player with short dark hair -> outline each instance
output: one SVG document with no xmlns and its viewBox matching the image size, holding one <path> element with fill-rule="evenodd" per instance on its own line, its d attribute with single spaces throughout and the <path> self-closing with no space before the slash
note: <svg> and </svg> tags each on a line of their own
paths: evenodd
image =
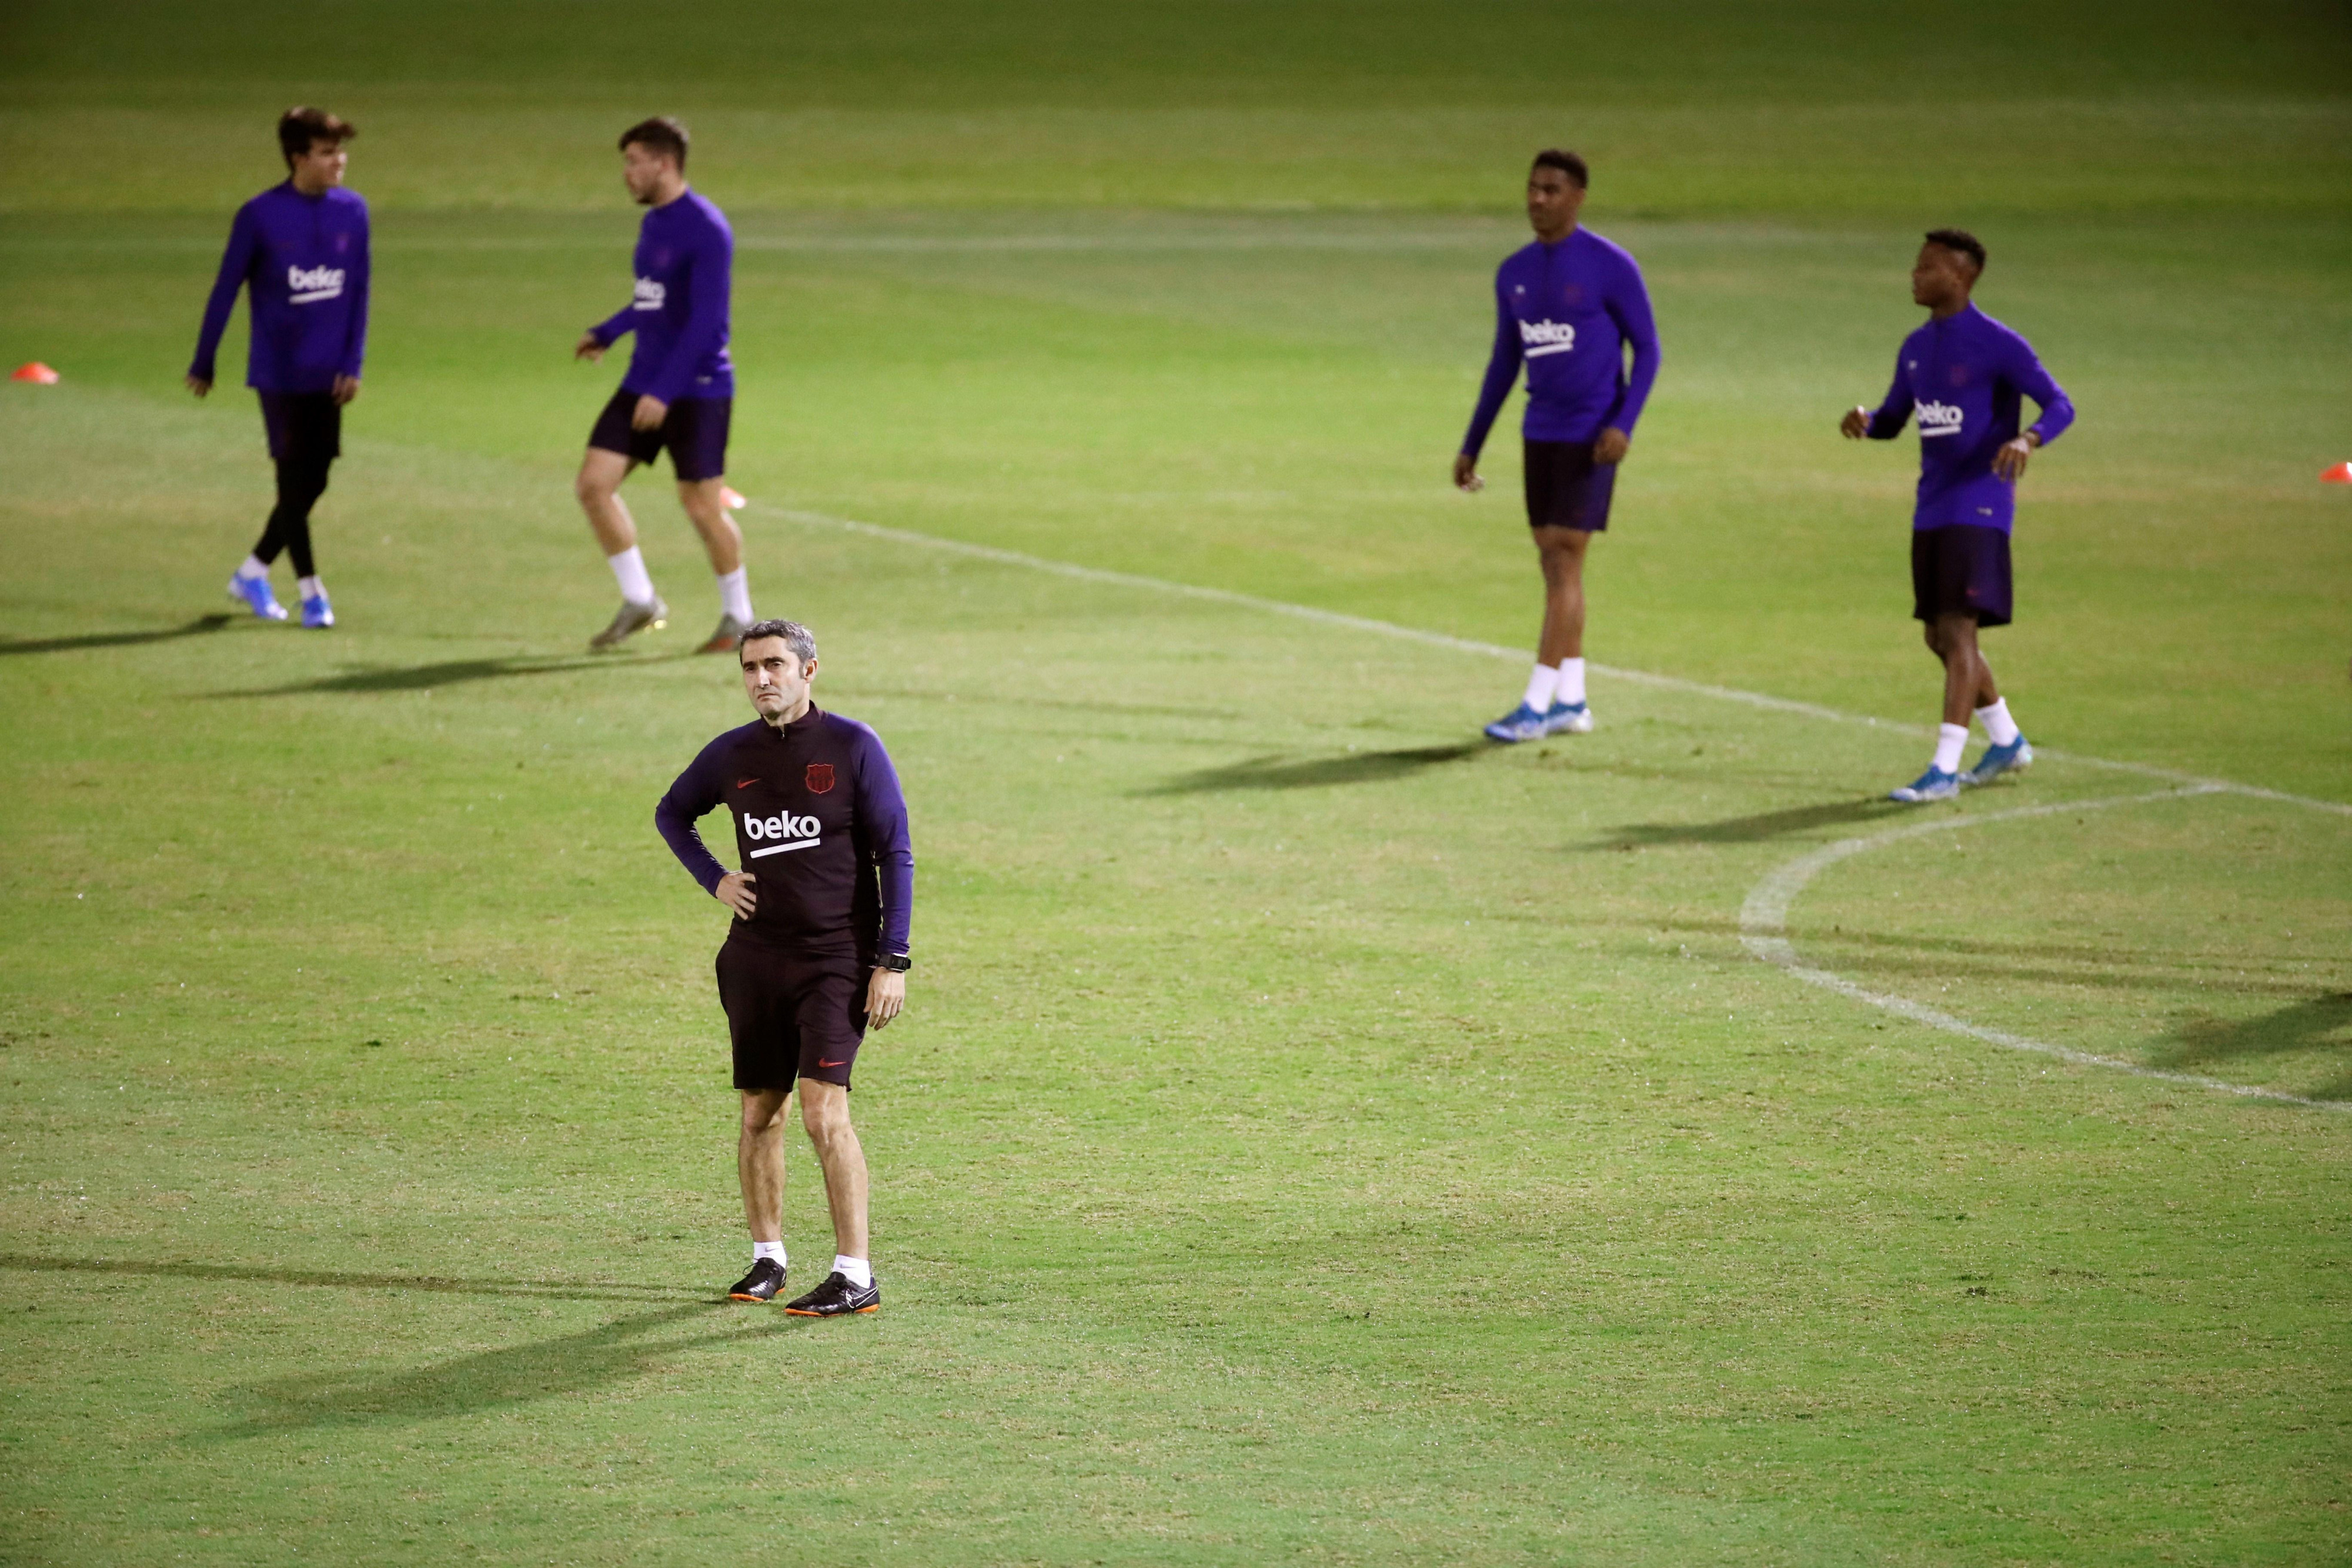
<svg viewBox="0 0 2352 1568">
<path fill-rule="evenodd" d="M 731 651 L 753 617 L 739 528 L 729 513 L 725 463 L 734 384 L 729 348 L 732 232 L 720 209 L 689 187 L 685 177 L 689 135 L 678 120 L 660 116 L 632 126 L 619 137 L 625 187 L 646 213 L 635 253 L 635 279 L 631 305 L 583 334 L 574 357 L 596 361 L 619 337 L 634 331 L 637 337 L 628 371 L 593 425 L 574 490 L 620 587 L 625 602 L 611 623 L 590 642 L 592 649 L 610 649 L 642 630 L 665 625 L 667 611 L 645 568 L 633 517 L 617 492 L 629 473 L 668 449 L 683 508 L 701 537 L 717 579 L 723 614 L 702 652 Z"/>
<path fill-rule="evenodd" d="M 1927 232 L 1910 277 L 1914 302 L 1929 309 L 1929 320 L 1906 338 L 1897 358 L 1892 386 L 1876 411 L 1860 405 L 1844 413 L 1840 430 L 1848 439 L 1892 440 L 1916 409 L 1922 455 L 1910 552 L 1916 618 L 1946 673 L 1943 713 L 1936 752 L 1921 778 L 1891 792 L 1890 799 L 1908 803 L 1943 800 L 2031 764 L 2032 756 L 1979 648 L 1979 630 L 2011 623 L 2013 604 L 2011 541 L 2017 485 L 2033 451 L 2058 438 L 2074 422 L 2075 409 L 2022 336 L 1977 308 L 1970 297 L 1988 258 L 1983 244 L 1965 230 L 1944 228 Z M 1972 716 L 1986 728 L 1990 746 L 1972 768 L 1958 768 Z M 2032 427 L 2020 434 L 2021 397 L 2033 398 L 2041 412 Z"/>
<path fill-rule="evenodd" d="M 340 455 L 341 409 L 359 393 L 365 344 L 370 282 L 370 228 L 366 203 L 342 185 L 354 126 L 326 110 L 306 106 L 289 110 L 276 127 L 289 178 L 238 208 L 184 382 L 199 399 L 209 394 L 215 378 L 215 355 L 240 288 L 247 292 L 250 334 L 247 382 L 257 392 L 277 482 L 277 499 L 259 540 L 229 581 L 228 591 L 262 620 L 288 620 L 269 585 L 270 567 L 281 551 L 289 554 L 298 577 L 303 627 L 324 630 L 334 625 L 333 611 L 314 561 L 310 531 L 310 510 L 328 486 L 330 466 Z"/>
<path fill-rule="evenodd" d="M 1607 528 L 1614 478 L 1658 371 L 1660 353 L 1650 304 L 1639 267 L 1625 250 L 1578 224 L 1589 183 L 1589 166 L 1575 152 L 1546 148 L 1531 161 L 1526 206 L 1537 240 L 1505 260 L 1496 277 L 1496 329 L 1490 361 L 1467 434 L 1452 466 L 1454 485 L 1468 493 L 1484 487 L 1475 465 L 1489 431 L 1524 362 L 1528 377 L 1523 436 L 1525 500 L 1546 590 L 1546 607 L 1536 663 L 1519 706 L 1484 729 L 1497 741 L 1517 742 L 1593 727 L 1585 685 L 1583 565 L 1593 536 Z"/>
<path fill-rule="evenodd" d="M 788 1312 L 819 1316 L 874 1312 L 880 1301 L 869 1258 L 866 1165 L 847 1109 L 852 1068 L 866 1027 L 884 1028 L 904 1006 L 914 865 L 903 795 L 888 756 L 870 727 L 814 707 L 809 691 L 819 667 L 815 641 L 804 625 L 773 619 L 749 625 L 738 642 L 742 681 L 760 719 L 712 740 L 673 784 L 656 811 L 657 829 L 691 875 L 736 915 L 716 961 L 719 988 L 732 1039 L 735 1085 L 742 1097 L 738 1172 L 753 1246 L 753 1267 L 729 1292 L 734 1300 L 769 1301 L 783 1290 L 787 1260 L 781 1232 L 783 1179 L 782 1125 L 797 1082 L 802 1116 L 823 1170 L 837 1247 L 832 1271 L 820 1286 L 787 1304 Z M 727 872 L 701 840 L 695 822 L 722 802 L 732 810 L 742 872 Z"/>
</svg>

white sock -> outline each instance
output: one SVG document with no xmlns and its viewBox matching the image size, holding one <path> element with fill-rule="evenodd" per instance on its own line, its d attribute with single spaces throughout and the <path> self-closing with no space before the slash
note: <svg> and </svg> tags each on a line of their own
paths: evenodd
<svg viewBox="0 0 2352 1568">
<path fill-rule="evenodd" d="M 1525 706 L 1538 714 L 1545 713 L 1551 706 L 1558 681 L 1558 672 L 1549 665 L 1539 663 L 1534 665 L 1523 698 Z"/>
<path fill-rule="evenodd" d="M 755 621 L 748 588 L 748 569 L 740 566 L 734 571 L 717 575 L 717 580 L 724 613 L 734 618 L 748 626 Z"/>
<path fill-rule="evenodd" d="M 635 605 L 648 606 L 655 602 L 656 596 L 639 548 L 635 546 L 606 558 L 625 601 Z"/>
<path fill-rule="evenodd" d="M 1934 758 L 1933 767 L 1938 771 L 1948 773 L 1957 772 L 1969 735 L 1969 727 L 1964 725 L 1941 724 L 1938 732 L 1938 740 Z"/>
<path fill-rule="evenodd" d="M 298 584 L 299 592 L 304 599 L 326 597 L 321 579 L 318 576 L 312 575 L 300 578 Z"/>
<path fill-rule="evenodd" d="M 873 1279 L 869 1260 L 836 1255 L 834 1260 L 833 1271 L 840 1273 L 853 1285 L 860 1289 L 870 1288 Z"/>
<path fill-rule="evenodd" d="M 785 1245 L 781 1240 L 773 1242 L 753 1242 L 753 1254 L 755 1262 L 763 1259 L 772 1259 L 781 1268 L 787 1265 L 787 1258 Z"/>
<path fill-rule="evenodd" d="M 265 580 L 269 576 L 270 569 L 268 565 L 260 561 L 257 556 L 249 554 L 236 570 L 236 574 L 239 579 L 255 580 Z"/>
<path fill-rule="evenodd" d="M 1993 704 L 1975 710 L 1974 716 L 1984 727 L 1991 742 L 1997 746 L 2007 746 L 2015 742 L 2020 735 L 2019 727 L 2009 713 L 2005 699 L 1997 699 Z"/>
<path fill-rule="evenodd" d="M 1559 703 L 1573 706 L 1586 703 L 1585 662 L 1581 656 L 1561 660 L 1558 667 L 1559 682 L 1556 699 Z"/>
</svg>

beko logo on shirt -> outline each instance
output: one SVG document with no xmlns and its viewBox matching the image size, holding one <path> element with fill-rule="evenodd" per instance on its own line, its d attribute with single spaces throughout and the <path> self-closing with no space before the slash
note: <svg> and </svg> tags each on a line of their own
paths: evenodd
<svg viewBox="0 0 2352 1568">
<path fill-rule="evenodd" d="M 633 308 L 642 311 L 655 311 L 662 309 L 666 302 L 666 286 L 656 279 L 640 277 L 635 283 L 633 301 Z"/>
<path fill-rule="evenodd" d="M 1569 323 L 1520 321 L 1519 329 L 1528 359 L 1572 350 L 1575 340 L 1575 327 Z"/>
<path fill-rule="evenodd" d="M 814 816 L 797 816 L 788 813 L 765 817 L 747 817 L 743 823 L 746 835 L 755 841 L 780 841 L 750 852 L 750 858 L 754 859 L 814 847 L 821 842 L 821 823 Z"/>
<path fill-rule="evenodd" d="M 1920 403 L 1916 411 L 1923 439 L 1961 434 L 1964 414 L 1961 407 L 1930 400 Z"/>
<path fill-rule="evenodd" d="M 346 275 L 344 269 L 321 267 L 308 269 L 289 266 L 287 274 L 291 303 L 299 304 L 337 298 L 342 293 Z"/>
</svg>

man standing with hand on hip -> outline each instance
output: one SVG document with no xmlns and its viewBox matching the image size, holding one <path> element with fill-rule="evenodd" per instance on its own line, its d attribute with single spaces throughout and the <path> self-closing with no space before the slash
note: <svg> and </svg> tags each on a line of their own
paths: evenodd
<svg viewBox="0 0 2352 1568">
<path fill-rule="evenodd" d="M 1512 743 L 1593 728 L 1585 691 L 1583 566 L 1592 538 L 1607 527 L 1615 476 L 1657 373 L 1661 355 L 1643 278 L 1629 252 L 1578 225 L 1588 183 L 1586 161 L 1572 152 L 1551 149 L 1538 152 L 1529 172 L 1525 202 L 1536 241 L 1505 260 L 1496 277 L 1496 333 L 1480 395 L 1452 474 L 1456 487 L 1470 493 L 1484 487 L 1475 465 L 1487 434 L 1524 362 L 1528 384 L 1523 440 L 1526 505 L 1547 599 L 1537 659 L 1520 705 L 1484 728 L 1490 739 Z"/>
<path fill-rule="evenodd" d="M 732 253 L 732 231 L 718 206 L 689 188 L 684 176 L 689 138 L 677 119 L 659 117 L 633 125 L 620 139 L 625 184 L 635 201 L 649 209 L 640 224 L 631 305 L 583 334 L 574 357 L 596 361 L 619 337 L 634 332 L 636 340 L 628 370 L 592 430 L 574 490 L 623 593 L 624 605 L 590 647 L 608 650 L 639 631 L 666 624 L 667 608 L 656 591 L 640 551 L 634 520 L 617 491 L 630 472 L 669 450 L 682 507 L 701 538 L 718 580 L 723 615 L 700 652 L 730 653 L 753 618 L 740 530 L 725 506 L 725 462 L 734 385 L 729 349 Z"/>
<path fill-rule="evenodd" d="M 200 399 L 209 394 L 215 378 L 215 355 L 240 287 L 247 290 L 250 333 L 247 381 L 258 395 L 277 482 L 277 500 L 260 538 L 228 583 L 229 593 L 267 622 L 289 619 L 269 587 L 270 567 L 281 551 L 289 554 L 299 582 L 304 628 L 330 629 L 335 618 L 312 556 L 309 519 L 339 453 L 342 407 L 358 395 L 365 345 L 370 283 L 370 218 L 364 200 L 341 186 L 354 126 L 324 110 L 299 106 L 281 116 L 277 131 L 289 178 L 243 204 L 236 214 L 184 383 Z"/>
<path fill-rule="evenodd" d="M 729 1291 L 734 1301 L 770 1301 L 784 1288 L 787 1260 L 781 1231 L 784 1174 L 782 1129 L 797 1084 L 802 1119 L 822 1166 L 837 1249 L 828 1278 L 785 1308 L 796 1315 L 825 1316 L 877 1312 L 880 1300 L 869 1257 L 866 1164 L 847 1109 L 852 1068 L 866 1026 L 884 1028 L 904 1007 L 914 872 L 906 810 L 895 770 L 877 736 L 862 723 L 817 709 L 810 698 L 819 663 L 813 633 L 795 622 L 769 620 L 747 627 L 738 645 L 742 683 L 759 719 L 712 740 L 674 783 L 656 809 L 656 823 L 673 852 L 702 887 L 734 913 L 729 936 L 717 958 L 718 985 L 732 1039 L 734 1083 L 741 1097 L 738 1172 L 754 1252 L 751 1270 Z M 742 872 L 727 872 L 701 841 L 695 823 L 722 802 L 732 810 Z"/>
</svg>

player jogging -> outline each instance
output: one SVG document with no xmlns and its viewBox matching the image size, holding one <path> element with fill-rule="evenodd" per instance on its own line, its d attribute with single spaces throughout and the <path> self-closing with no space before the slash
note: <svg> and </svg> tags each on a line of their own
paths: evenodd
<svg viewBox="0 0 2352 1568">
<path fill-rule="evenodd" d="M 809 692 L 819 665 L 814 636 L 802 624 L 772 619 L 748 627 L 738 643 L 742 681 L 759 720 L 715 738 L 675 781 L 656 811 L 656 825 L 675 854 L 703 888 L 735 913 L 715 968 L 732 1042 L 734 1083 L 742 1097 L 738 1172 L 753 1247 L 753 1267 L 729 1292 L 735 1301 L 769 1301 L 783 1290 L 787 1260 L 781 1230 L 784 1172 L 782 1130 L 797 1080 L 802 1118 L 822 1167 L 837 1248 L 829 1277 L 785 1308 L 799 1316 L 876 1312 L 881 1300 L 869 1260 L 866 1166 L 847 1107 L 852 1068 L 866 1026 L 884 1028 L 903 1008 L 914 874 L 906 810 L 894 768 L 877 736 L 863 724 L 814 707 Z M 700 840 L 695 822 L 722 802 L 732 810 L 741 872 L 727 872 Z"/>
<path fill-rule="evenodd" d="M 1525 499 L 1545 585 L 1546 606 L 1536 663 L 1519 706 L 1484 729 L 1493 740 L 1517 742 L 1593 727 L 1585 685 L 1583 564 L 1592 536 L 1606 528 L 1614 477 L 1658 371 L 1660 353 L 1648 296 L 1637 264 L 1624 249 L 1578 225 L 1589 181 L 1587 164 L 1577 153 L 1553 149 L 1536 154 L 1527 185 L 1527 210 L 1537 241 L 1506 258 L 1496 277 L 1496 333 L 1480 395 L 1452 473 L 1454 484 L 1467 493 L 1484 488 L 1475 466 L 1486 436 L 1524 362 L 1528 386 L 1523 428 Z"/>
<path fill-rule="evenodd" d="M 2022 336 L 1978 309 L 1969 298 L 1987 259 L 1983 245 L 1965 230 L 1939 229 L 1927 233 L 1911 274 L 1912 298 L 1931 318 L 1904 340 L 1890 389 L 1876 411 L 1857 406 L 1844 414 L 1840 430 L 1848 439 L 1892 440 L 1916 408 L 1922 456 L 1910 552 L 1916 618 L 1924 623 L 1926 643 L 1946 669 L 1943 713 L 1936 751 L 1925 774 L 1889 796 L 1903 802 L 1938 801 L 2029 765 L 2033 756 L 1979 649 L 1979 629 L 2011 623 L 2012 605 L 2011 543 L 2016 485 L 2034 450 L 2056 439 L 2074 420 L 2074 408 Z M 1965 775 L 1958 771 L 1971 714 L 1988 731 L 1989 747 Z M 2032 427 L 2019 433 L 2021 395 L 2033 398 L 2041 412 Z"/>
<path fill-rule="evenodd" d="M 257 545 L 228 582 L 228 591 L 264 621 L 289 619 L 269 587 L 270 568 L 281 550 L 289 554 L 299 583 L 303 627 L 321 630 L 334 625 L 333 611 L 315 565 L 310 532 L 310 512 L 328 486 L 330 467 L 340 453 L 341 410 L 359 393 L 366 333 L 370 280 L 369 214 L 363 199 L 341 186 L 354 126 L 322 110 L 299 106 L 280 116 L 277 132 L 289 177 L 238 208 L 184 382 L 199 399 L 209 394 L 215 378 L 215 354 L 240 287 L 247 291 L 250 333 L 247 381 L 258 395 L 270 456 L 276 468 L 277 500 Z"/>
<path fill-rule="evenodd" d="M 609 649 L 641 630 L 666 624 L 667 611 L 646 571 L 632 516 L 617 491 L 629 473 L 668 449 L 682 507 L 702 539 L 717 579 L 723 614 L 701 652 L 730 652 L 753 619 L 740 531 L 723 501 L 725 460 L 734 383 L 729 349 L 732 234 L 721 211 L 686 183 L 688 132 L 676 119 L 657 116 L 632 127 L 620 137 L 625 184 L 635 201 L 646 207 L 634 256 L 635 282 L 631 305 L 583 334 L 574 356 L 595 361 L 620 336 L 635 332 L 630 367 L 593 427 L 574 490 L 621 589 L 624 603 L 609 626 L 591 640 L 591 649 Z"/>
</svg>

